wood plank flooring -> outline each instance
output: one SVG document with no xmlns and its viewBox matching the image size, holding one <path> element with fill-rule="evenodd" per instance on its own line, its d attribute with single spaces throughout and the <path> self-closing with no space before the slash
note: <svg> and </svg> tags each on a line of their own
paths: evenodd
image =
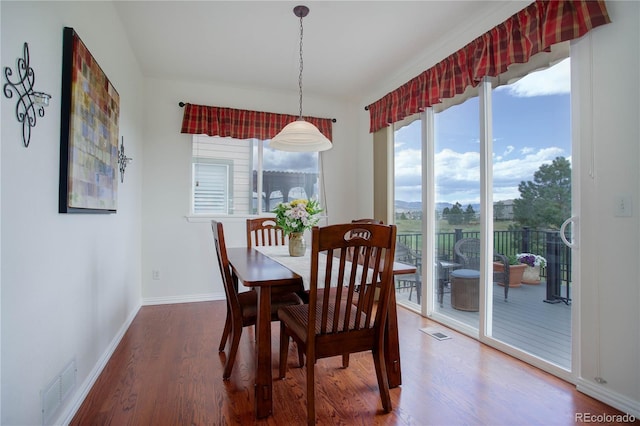
<svg viewBox="0 0 640 426">
<path fill-rule="evenodd" d="M 326 425 L 575 425 L 575 413 L 618 414 L 618 411 L 575 390 L 574 386 L 463 335 L 457 333 L 401 307 L 399 315 L 403 385 L 390 391 L 394 410 L 386 415 L 382 410 L 371 355 L 367 353 L 352 355 L 349 369 L 342 369 L 340 357 L 318 361 L 316 368 L 316 392 L 317 424 Z M 142 307 L 121 342 L 71 423 L 75 425 L 297 425 L 306 423 L 305 382 L 304 369 L 297 368 L 296 346 L 290 346 L 289 369 L 285 380 L 277 380 L 278 323 L 272 323 L 273 335 L 274 402 L 273 416 L 257 422 L 254 417 L 254 327 L 245 328 L 233 372 L 229 381 L 222 381 L 223 356 L 217 350 L 225 316 L 225 301 L 215 301 Z M 449 340 L 439 341 L 419 330 L 424 327 L 434 327 L 453 337 Z"/>
</svg>

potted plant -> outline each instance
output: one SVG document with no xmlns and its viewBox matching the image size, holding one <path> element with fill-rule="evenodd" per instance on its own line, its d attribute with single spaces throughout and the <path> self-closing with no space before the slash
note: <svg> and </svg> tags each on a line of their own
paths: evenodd
<svg viewBox="0 0 640 426">
<path fill-rule="evenodd" d="M 520 253 L 516 255 L 519 262 L 526 265 L 525 270 L 523 274 L 522 283 L 527 284 L 540 284 L 540 268 L 546 266 L 546 259 L 542 256 L 530 253 Z"/>
<path fill-rule="evenodd" d="M 508 255 L 509 265 L 509 287 L 517 287 L 521 286 L 523 275 L 527 265 L 520 262 L 516 255 Z M 493 267 L 495 272 L 504 272 L 504 265 L 500 262 L 494 262 Z M 505 285 L 501 282 L 498 282 L 499 285 Z"/>
<path fill-rule="evenodd" d="M 319 222 L 319 215 L 322 211 L 317 200 L 313 200 L 297 199 L 290 202 L 283 203 L 279 203 L 274 210 L 277 225 L 283 229 L 285 235 L 289 235 L 289 254 L 292 256 L 304 256 L 306 249 L 306 244 L 303 235 L 304 231 L 313 227 Z"/>
</svg>

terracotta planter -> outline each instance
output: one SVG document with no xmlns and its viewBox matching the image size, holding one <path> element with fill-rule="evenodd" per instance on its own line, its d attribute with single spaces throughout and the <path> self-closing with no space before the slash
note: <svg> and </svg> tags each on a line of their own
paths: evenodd
<svg viewBox="0 0 640 426">
<path fill-rule="evenodd" d="M 509 272 L 509 287 L 517 287 L 521 286 L 522 281 L 524 272 L 527 266 L 526 264 L 520 264 L 516 265 L 510 265 Z M 504 272 L 504 266 L 498 262 L 494 262 L 493 267 L 495 272 Z M 502 283 L 497 283 L 500 285 L 505 285 Z"/>
<path fill-rule="evenodd" d="M 532 267 L 527 265 L 524 272 L 523 277 L 521 283 L 526 284 L 535 285 L 540 284 L 540 265 Z"/>
</svg>

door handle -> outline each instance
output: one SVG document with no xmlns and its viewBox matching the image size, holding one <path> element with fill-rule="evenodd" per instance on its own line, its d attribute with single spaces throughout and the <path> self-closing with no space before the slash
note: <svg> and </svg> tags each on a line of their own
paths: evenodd
<svg viewBox="0 0 640 426">
<path fill-rule="evenodd" d="M 578 242 L 578 236 L 577 232 L 573 232 L 574 236 L 571 241 L 568 241 L 565 236 L 565 229 L 571 222 L 574 226 L 574 230 L 577 231 L 577 227 L 579 223 L 579 218 L 576 216 L 572 216 L 563 222 L 560 228 L 559 234 L 561 239 L 565 245 L 572 249 L 576 249 L 579 247 Z"/>
</svg>

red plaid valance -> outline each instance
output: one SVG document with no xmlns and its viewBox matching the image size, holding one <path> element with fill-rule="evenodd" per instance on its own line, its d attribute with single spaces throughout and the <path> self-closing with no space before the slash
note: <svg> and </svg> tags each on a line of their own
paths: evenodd
<svg viewBox="0 0 640 426">
<path fill-rule="evenodd" d="M 494 77 L 506 71 L 511 64 L 527 62 L 532 55 L 544 51 L 548 51 L 551 45 L 580 37 L 593 28 L 610 22 L 604 0 L 551 1 L 545 0 L 538 0 L 432 67 L 374 103 L 368 106 L 370 114 L 370 132 L 374 132 L 437 103 L 461 93 L 469 86 L 477 86 L 484 76 Z"/>
<path fill-rule="evenodd" d="M 246 139 L 255 138 L 261 140 L 271 139 L 288 124 L 298 119 L 298 116 L 265 112 L 242 110 L 211 106 L 196 105 L 187 103 L 184 107 L 184 112 L 181 133 L 196 134 L 204 134 L 212 136 L 230 137 L 240 139 Z M 307 121 L 315 125 L 324 136 L 332 141 L 332 120 L 312 117 L 302 117 Z"/>
</svg>

